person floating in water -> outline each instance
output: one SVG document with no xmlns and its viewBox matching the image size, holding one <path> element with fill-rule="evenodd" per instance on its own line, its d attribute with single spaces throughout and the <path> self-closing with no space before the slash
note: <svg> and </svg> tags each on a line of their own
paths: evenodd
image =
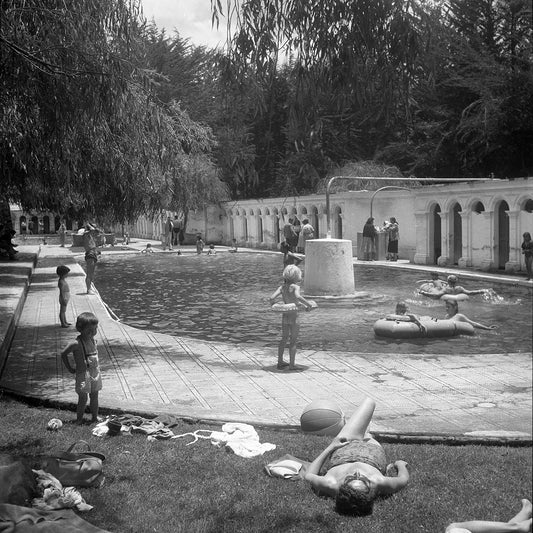
<svg viewBox="0 0 533 533">
<path fill-rule="evenodd" d="M 398 302 L 395 309 L 395 314 L 390 314 L 385 317 L 386 320 L 398 321 L 413 322 L 417 324 L 421 332 L 426 333 L 426 328 L 420 321 L 418 317 L 414 314 L 408 312 L 409 310 L 407 305 L 403 302 Z"/>
<path fill-rule="evenodd" d="M 143 253 L 149 254 L 154 253 L 154 251 L 152 247 L 151 243 L 147 243 L 146 246 L 147 247 L 140 252 Z"/>
<path fill-rule="evenodd" d="M 468 296 L 472 295 L 483 294 L 487 292 L 487 289 L 468 290 L 461 286 L 456 285 L 458 280 L 457 276 L 452 274 L 447 277 L 447 285 L 438 291 L 434 291 L 420 290 L 419 293 L 425 296 L 436 299 L 440 299 L 444 296 L 457 296 L 463 294 Z"/>
<path fill-rule="evenodd" d="M 496 328 L 496 325 L 487 326 L 473 321 L 467 317 L 463 314 L 459 313 L 458 302 L 454 300 L 448 300 L 445 302 L 447 315 L 446 313 L 445 319 L 450 319 L 459 322 L 466 322 L 470 324 L 475 328 L 486 330 L 491 330 Z"/>
<path fill-rule="evenodd" d="M 444 290 L 447 286 L 446 281 L 440 279 L 440 275 L 439 272 L 434 271 L 430 273 L 431 279 L 424 279 L 416 281 L 417 284 L 425 284 L 427 287 L 421 287 L 422 290 L 426 290 L 431 292 L 436 291 L 440 291 Z"/>
<path fill-rule="evenodd" d="M 207 255 L 214 255 L 216 254 L 215 245 L 210 243 L 209 248 L 207 252 Z"/>
</svg>

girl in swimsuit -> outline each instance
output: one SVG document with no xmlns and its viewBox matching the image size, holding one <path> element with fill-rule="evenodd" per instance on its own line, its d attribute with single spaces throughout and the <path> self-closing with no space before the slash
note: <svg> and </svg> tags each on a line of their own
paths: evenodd
<svg viewBox="0 0 533 533">
<path fill-rule="evenodd" d="M 295 362 L 296 348 L 296 344 L 299 332 L 299 326 L 297 318 L 299 310 L 295 310 L 287 311 L 282 314 L 282 336 L 278 348 L 278 358 L 277 369 L 283 369 L 287 367 L 290 370 L 296 370 Z M 307 311 L 313 309 L 313 304 L 301 295 L 298 283 L 302 281 L 302 273 L 299 267 L 295 265 L 287 265 L 283 272 L 284 284 L 275 291 L 270 298 L 271 306 L 280 295 L 284 304 L 294 304 L 304 306 Z M 289 339 L 289 352 L 290 362 L 287 364 L 283 359 L 284 349 Z"/>
<path fill-rule="evenodd" d="M 368 432 L 368 427 L 375 409 L 375 402 L 367 397 L 358 410 L 354 413 L 340 432 L 317 458 L 311 464 L 306 473 L 305 478 L 317 494 L 335 498 L 337 512 L 361 516 L 372 514 L 373 502 L 377 497 L 394 494 L 406 486 L 409 478 L 406 461 L 399 460 L 387 466 L 387 461 L 383 448 Z M 395 477 L 386 476 L 387 471 L 394 466 L 399 474 Z"/>
<path fill-rule="evenodd" d="M 75 390 L 78 395 L 77 414 L 76 424 L 82 425 L 88 398 L 90 398 L 90 409 L 93 423 L 100 421 L 98 417 L 99 405 L 98 394 L 102 387 L 102 381 L 95 337 L 98 326 L 98 319 L 93 313 L 85 312 L 77 316 L 76 328 L 80 333 L 75 342 L 69 344 L 61 353 L 62 360 L 69 372 L 75 375 Z M 68 356 L 72 352 L 74 359 L 74 367 L 70 362 Z"/>
</svg>

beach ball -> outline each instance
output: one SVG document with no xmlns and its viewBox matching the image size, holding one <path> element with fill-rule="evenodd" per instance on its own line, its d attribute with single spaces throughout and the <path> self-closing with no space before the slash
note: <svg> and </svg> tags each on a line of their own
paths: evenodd
<svg viewBox="0 0 533 533">
<path fill-rule="evenodd" d="M 301 415 L 300 420 L 301 429 L 305 433 L 320 435 L 335 436 L 339 433 L 345 423 L 345 417 L 341 408 L 333 402 L 329 400 L 315 400 L 305 407 Z"/>
</svg>

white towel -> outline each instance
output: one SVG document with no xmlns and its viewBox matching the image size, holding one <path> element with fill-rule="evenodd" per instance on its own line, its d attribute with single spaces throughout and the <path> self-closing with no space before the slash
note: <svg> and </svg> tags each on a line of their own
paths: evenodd
<svg viewBox="0 0 533 533">
<path fill-rule="evenodd" d="M 189 444 L 196 442 L 199 438 L 204 439 L 209 439 L 214 446 L 223 447 L 242 457 L 248 458 L 261 455 L 276 448 L 276 444 L 266 443 L 260 443 L 258 434 L 252 425 L 240 423 L 227 423 L 222 426 L 222 431 L 197 430 L 193 432 L 175 436 L 174 438 L 178 438 L 189 435 L 194 437 L 194 441 Z M 207 433 L 200 436 L 199 432 Z"/>
</svg>

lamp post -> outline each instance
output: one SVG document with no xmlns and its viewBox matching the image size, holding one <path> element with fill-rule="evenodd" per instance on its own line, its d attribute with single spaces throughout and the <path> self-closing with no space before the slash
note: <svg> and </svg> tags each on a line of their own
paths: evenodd
<svg viewBox="0 0 533 533">
<path fill-rule="evenodd" d="M 370 216 L 372 219 L 373 215 L 373 205 L 374 197 L 381 191 L 388 189 L 396 189 L 405 190 L 410 192 L 412 190 L 406 187 L 396 186 L 385 186 L 380 188 L 375 191 L 374 192 L 371 197 L 370 208 Z"/>
</svg>

